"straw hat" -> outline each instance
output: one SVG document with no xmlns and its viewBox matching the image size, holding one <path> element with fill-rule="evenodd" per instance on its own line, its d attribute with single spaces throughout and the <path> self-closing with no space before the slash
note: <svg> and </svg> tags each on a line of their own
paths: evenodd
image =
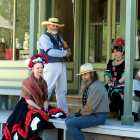
<svg viewBox="0 0 140 140">
<path fill-rule="evenodd" d="M 76 74 L 79 75 L 86 73 L 95 71 L 93 68 L 92 64 L 88 63 L 81 65 L 80 69 L 80 73 Z"/>
<path fill-rule="evenodd" d="M 56 26 L 62 27 L 65 25 L 63 24 L 59 24 L 59 19 L 57 18 L 49 18 L 48 21 L 44 21 L 42 22 L 42 26 L 46 27 L 47 24 L 58 25 Z"/>
</svg>

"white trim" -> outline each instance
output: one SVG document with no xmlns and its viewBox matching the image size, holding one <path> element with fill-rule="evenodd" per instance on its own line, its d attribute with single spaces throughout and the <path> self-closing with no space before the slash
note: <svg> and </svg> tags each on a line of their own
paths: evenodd
<svg viewBox="0 0 140 140">
<path fill-rule="evenodd" d="M 11 95 L 20 96 L 21 92 L 21 90 L 11 89 L 0 89 L 0 95 Z"/>
</svg>

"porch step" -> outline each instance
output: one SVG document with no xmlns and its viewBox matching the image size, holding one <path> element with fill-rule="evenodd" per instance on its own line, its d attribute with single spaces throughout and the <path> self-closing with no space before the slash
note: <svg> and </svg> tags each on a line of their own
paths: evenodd
<svg viewBox="0 0 140 140">
<path fill-rule="evenodd" d="M 80 110 L 82 106 L 80 103 L 68 103 L 68 107 L 69 113 L 70 115 L 74 114 Z M 50 105 L 53 107 L 57 107 L 57 103 L 55 102 L 49 102 L 49 106 Z"/>
<path fill-rule="evenodd" d="M 82 98 L 83 97 L 76 95 L 66 95 L 67 102 L 70 103 L 83 103 L 81 102 L 82 100 L 81 101 Z M 51 99 L 53 99 L 50 101 L 56 102 L 56 96 L 54 95 L 53 94 Z"/>
<path fill-rule="evenodd" d="M 82 107 L 81 96 L 75 95 L 68 95 L 66 97 L 68 106 L 69 114 L 71 115 L 76 113 L 74 112 L 78 112 L 81 108 Z M 49 105 L 54 106 L 52 107 L 57 107 L 56 98 L 55 94 L 54 96 L 53 94 L 51 100 L 49 103 Z"/>
</svg>

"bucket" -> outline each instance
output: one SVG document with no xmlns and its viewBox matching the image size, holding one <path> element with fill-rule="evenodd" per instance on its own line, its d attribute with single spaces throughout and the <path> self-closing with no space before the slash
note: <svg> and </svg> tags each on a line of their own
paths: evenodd
<svg viewBox="0 0 140 140">
<path fill-rule="evenodd" d="M 12 48 L 8 48 L 6 49 L 5 50 L 5 60 L 12 60 L 13 54 L 13 49 Z"/>
</svg>

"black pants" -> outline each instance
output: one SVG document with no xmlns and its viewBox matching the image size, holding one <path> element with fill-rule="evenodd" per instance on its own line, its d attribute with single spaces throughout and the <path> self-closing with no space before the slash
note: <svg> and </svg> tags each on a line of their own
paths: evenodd
<svg viewBox="0 0 140 140">
<path fill-rule="evenodd" d="M 120 111 L 121 116 L 123 113 L 123 108 L 124 102 L 121 97 L 119 93 L 118 92 L 114 92 L 111 96 L 109 93 L 109 97 L 111 101 L 109 105 L 110 109 L 110 112 L 116 112 Z"/>
</svg>

